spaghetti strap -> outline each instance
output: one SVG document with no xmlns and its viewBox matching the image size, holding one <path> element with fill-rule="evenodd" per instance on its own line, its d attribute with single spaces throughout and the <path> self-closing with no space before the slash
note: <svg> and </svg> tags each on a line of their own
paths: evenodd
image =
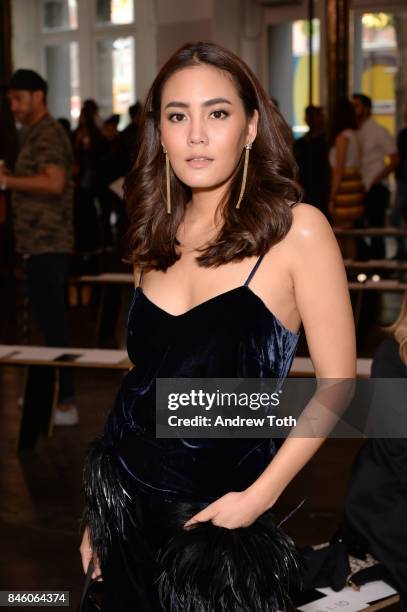
<svg viewBox="0 0 407 612">
<path fill-rule="evenodd" d="M 141 287 L 141 284 L 143 271 L 142 268 L 140 271 L 138 283 L 138 287 Z"/>
<path fill-rule="evenodd" d="M 264 256 L 264 254 L 258 258 L 258 259 L 252 269 L 244 284 L 244 286 L 248 286 L 248 285 L 253 277 Z"/>
</svg>

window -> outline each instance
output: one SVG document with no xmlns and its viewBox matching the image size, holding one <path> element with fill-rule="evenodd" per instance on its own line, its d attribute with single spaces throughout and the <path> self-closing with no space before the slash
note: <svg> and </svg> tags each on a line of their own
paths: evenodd
<svg viewBox="0 0 407 612">
<path fill-rule="evenodd" d="M 269 94 L 278 101 L 280 109 L 288 123 L 293 127 L 294 137 L 299 137 L 308 129 L 304 121 L 304 110 L 311 103 L 315 105 L 320 105 L 320 61 L 320 19 L 312 19 L 312 35 L 309 21 L 305 19 L 290 21 L 269 26 Z M 311 72 L 310 70 L 310 42 L 312 42 L 312 53 Z M 310 71 L 312 75 L 310 79 Z"/>
<path fill-rule="evenodd" d="M 320 101 L 319 79 L 320 73 L 319 62 L 320 52 L 320 22 L 317 18 L 312 21 L 312 50 L 311 81 L 310 78 L 310 50 L 309 46 L 311 33 L 310 30 L 310 22 L 306 20 L 299 20 L 292 23 L 292 87 L 293 97 L 292 120 L 293 132 L 295 137 L 301 136 L 309 129 L 304 120 L 304 110 L 310 103 L 319 107 Z"/>
<path fill-rule="evenodd" d="M 134 0 L 33 0 L 29 4 L 40 11 L 39 17 L 40 31 L 36 31 L 37 26 L 33 18 L 30 32 L 33 38 L 37 38 L 41 65 L 40 71 L 48 81 L 49 89 L 48 100 L 50 111 L 54 116 L 68 118 L 74 128 L 78 119 L 82 102 L 88 98 L 94 98 L 99 105 L 102 119 L 113 113 L 121 115 L 121 127 L 128 122 L 128 107 L 136 101 L 135 81 L 135 21 Z M 22 7 L 21 0 L 13 0 L 20 13 Z"/>
<path fill-rule="evenodd" d="M 74 121 L 79 117 L 80 107 L 79 84 L 79 67 L 78 44 L 74 42 L 64 44 L 50 45 L 45 46 L 46 73 L 49 84 L 48 103 L 51 110 L 54 111 L 56 116 L 69 118 Z"/>
<path fill-rule="evenodd" d="M 112 112 L 127 118 L 127 112 L 128 108 L 133 102 L 135 98 L 134 83 L 134 37 L 126 37 L 122 38 L 110 39 L 104 38 L 97 41 L 96 51 L 97 99 L 100 109 L 101 115 L 106 115 Z"/>
<path fill-rule="evenodd" d="M 42 24 L 43 30 L 48 31 L 63 29 L 76 29 L 78 26 L 78 9 L 77 0 L 42 0 Z"/>
<path fill-rule="evenodd" d="M 407 73 L 407 66 L 403 59 L 404 55 L 399 51 L 406 47 L 405 24 L 407 20 L 407 10 L 397 12 L 357 12 L 354 16 L 354 35 L 353 91 L 363 93 L 371 97 L 373 104 L 373 116 L 394 135 L 401 126 L 404 102 L 403 96 L 405 77 Z"/>
<path fill-rule="evenodd" d="M 397 54 L 397 48 L 393 16 L 388 13 L 365 13 L 357 15 L 355 21 L 354 82 L 353 87 L 354 91 L 364 93 L 373 99 L 373 112 L 377 120 L 394 133 L 394 116 L 395 110 L 394 79 L 396 70 Z"/>
<path fill-rule="evenodd" d="M 96 24 L 128 24 L 134 22 L 134 8 L 132 0 L 96 0 Z"/>
</svg>

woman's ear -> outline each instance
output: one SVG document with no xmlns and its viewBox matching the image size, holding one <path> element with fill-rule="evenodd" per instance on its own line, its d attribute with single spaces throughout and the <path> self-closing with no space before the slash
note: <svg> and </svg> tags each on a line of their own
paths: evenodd
<svg viewBox="0 0 407 612">
<path fill-rule="evenodd" d="M 255 109 L 252 116 L 249 121 L 248 128 L 248 135 L 247 142 L 253 143 L 257 135 L 257 131 L 259 118 L 259 114 L 257 109 Z"/>
</svg>

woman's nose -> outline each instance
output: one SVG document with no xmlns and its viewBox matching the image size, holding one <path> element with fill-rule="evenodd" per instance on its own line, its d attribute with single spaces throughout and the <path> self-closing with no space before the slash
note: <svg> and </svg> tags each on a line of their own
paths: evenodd
<svg viewBox="0 0 407 612">
<path fill-rule="evenodd" d="M 199 118 L 190 122 L 189 141 L 190 144 L 206 144 L 208 141 L 208 139 L 205 127 L 203 123 Z"/>
</svg>

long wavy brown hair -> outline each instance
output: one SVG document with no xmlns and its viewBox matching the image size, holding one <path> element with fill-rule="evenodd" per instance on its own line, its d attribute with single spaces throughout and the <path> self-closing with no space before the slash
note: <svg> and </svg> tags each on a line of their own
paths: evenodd
<svg viewBox="0 0 407 612">
<path fill-rule="evenodd" d="M 243 167 L 243 154 L 230 180 L 229 189 L 217 208 L 217 215 L 222 214 L 220 230 L 213 240 L 199 250 L 200 254 L 196 259 L 201 266 L 210 267 L 251 256 L 262 254 L 285 237 L 291 226 L 292 220 L 291 206 L 301 199 L 301 190 L 296 181 L 297 167 L 291 151 L 292 137 L 290 129 L 276 107 L 269 99 L 263 88 L 248 66 L 232 52 L 213 43 L 200 42 L 183 45 L 163 66 L 152 84 L 145 101 L 139 135 L 140 149 L 134 166 L 125 183 L 126 202 L 130 224 L 127 239 L 130 261 L 139 268 L 165 270 L 180 258 L 176 233 L 192 194 L 190 188 L 179 180 L 171 169 L 171 194 L 172 214 L 166 212 L 166 191 L 165 158 L 162 150 L 159 127 L 162 91 L 167 80 L 176 72 L 185 68 L 204 64 L 213 66 L 231 75 L 243 104 L 247 118 L 252 117 L 255 109 L 259 112 L 258 132 L 250 155 L 246 188 L 240 209 L 235 208 L 241 186 Z"/>
<path fill-rule="evenodd" d="M 395 322 L 391 325 L 384 328 L 387 332 L 391 334 L 399 344 L 399 355 L 402 362 L 407 366 L 407 291 L 405 291 L 399 316 Z"/>
</svg>

